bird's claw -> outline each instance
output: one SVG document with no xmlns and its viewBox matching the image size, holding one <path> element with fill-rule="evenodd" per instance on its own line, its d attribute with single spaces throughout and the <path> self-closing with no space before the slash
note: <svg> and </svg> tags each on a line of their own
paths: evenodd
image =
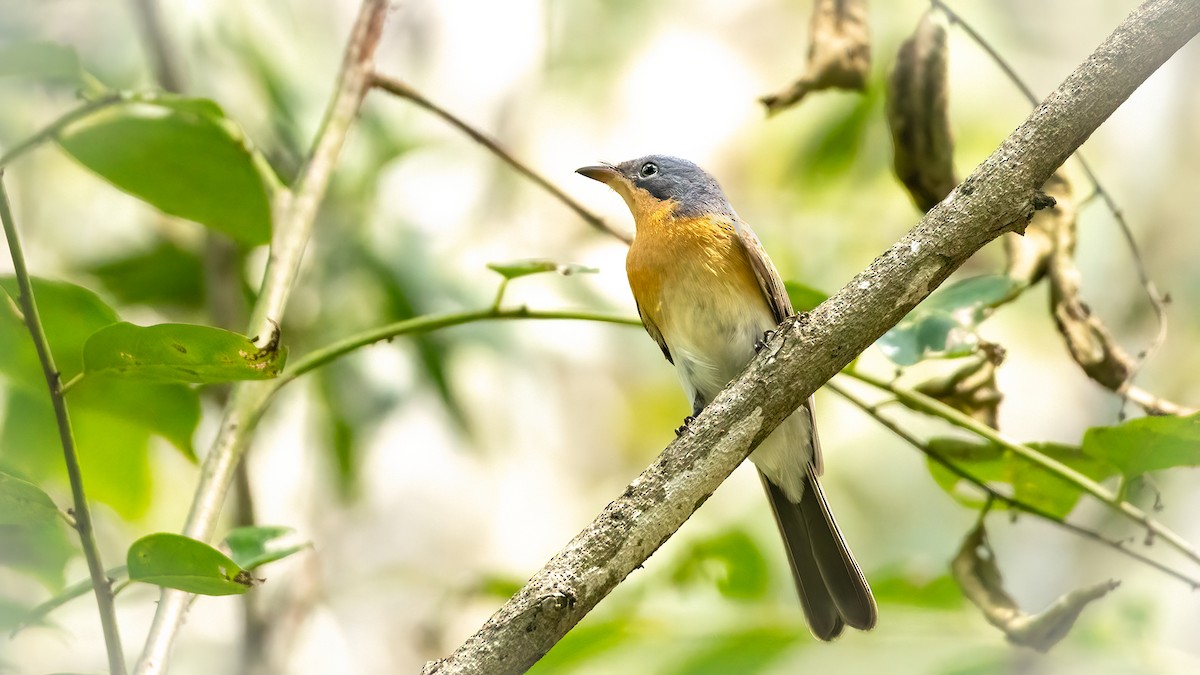
<svg viewBox="0 0 1200 675">
<path fill-rule="evenodd" d="M 770 340 L 775 337 L 776 331 L 774 330 L 768 330 L 763 333 L 763 336 L 754 343 L 754 349 L 756 353 L 760 353 Z"/>
<path fill-rule="evenodd" d="M 675 432 L 677 437 L 682 436 L 684 432 L 688 430 L 691 423 L 697 418 L 693 415 L 688 415 L 684 420 L 682 425 L 676 428 Z"/>
</svg>

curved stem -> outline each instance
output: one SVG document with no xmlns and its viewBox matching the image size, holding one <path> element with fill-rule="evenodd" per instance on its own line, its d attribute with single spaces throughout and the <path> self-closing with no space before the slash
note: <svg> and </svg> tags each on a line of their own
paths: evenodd
<svg viewBox="0 0 1200 675">
<path fill-rule="evenodd" d="M 1077 525 L 1026 502 L 1005 495 L 954 463 L 890 419 L 880 414 L 876 407 L 867 403 L 834 382 L 830 382 L 826 386 L 924 454 L 930 459 L 960 478 L 974 485 L 986 495 L 989 503 L 996 501 L 1004 503 L 1011 508 L 1045 520 L 1076 534 L 1106 546 L 1160 571 L 1189 585 L 1194 590 L 1200 588 L 1200 579 L 1189 576 L 1124 546 L 1118 541 L 1111 540 L 1094 530 Z"/>
<path fill-rule="evenodd" d="M 406 83 L 396 78 L 376 72 L 373 76 L 373 86 L 401 98 L 408 100 L 434 114 L 464 133 L 476 142 L 486 148 L 516 171 L 548 192 L 596 229 L 611 235 L 628 244 L 632 241 L 631 235 L 616 230 L 550 181 L 518 160 L 495 141 L 460 118 L 431 101 Z"/>
<path fill-rule="evenodd" d="M 101 98 L 87 103 L 71 110 L 31 136 L 22 141 L 0 156 L 0 170 L 15 159 L 44 142 L 53 138 L 70 124 L 98 110 L 131 99 L 130 95 L 118 93 L 112 93 Z"/>
<path fill-rule="evenodd" d="M 126 668 L 115 611 L 112 588 L 104 568 L 96 540 L 68 410 L 61 386 L 60 377 L 43 328 L 5 188 L 0 174 L 0 218 L 8 243 L 20 294 L 19 300 L 27 327 L 39 358 L 54 410 L 68 476 L 73 498 L 75 527 L 85 556 L 98 606 L 108 657 L 110 672 L 114 675 L 124 675 Z"/>
<path fill-rule="evenodd" d="M 933 398 L 912 390 L 896 386 L 877 378 L 855 371 L 844 371 L 845 375 L 890 393 L 901 403 L 910 409 L 937 417 L 987 440 L 1040 467 L 1093 496 L 1128 519 L 1140 525 L 1194 562 L 1200 564 L 1200 555 L 1188 542 L 1135 506 L 1119 498 L 1116 494 L 1077 471 L 1025 445 L 1011 441 L 990 427 L 951 407 Z"/>
<path fill-rule="evenodd" d="M 412 318 L 365 331 L 316 350 L 295 361 L 277 378 L 271 381 L 276 390 L 306 373 L 358 349 L 380 341 L 406 334 L 425 332 L 468 323 L 483 321 L 532 319 L 539 320 L 582 320 L 641 326 L 641 320 L 621 316 L 584 311 L 571 311 L 567 310 L 547 311 L 531 310 L 523 306 L 517 308 L 503 309 L 494 308 Z"/>
</svg>

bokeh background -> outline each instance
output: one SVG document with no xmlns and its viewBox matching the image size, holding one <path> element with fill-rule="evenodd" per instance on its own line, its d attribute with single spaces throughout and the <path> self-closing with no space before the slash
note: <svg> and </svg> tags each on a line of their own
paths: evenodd
<svg viewBox="0 0 1200 675">
<path fill-rule="evenodd" d="M 671 368 L 640 329 L 593 322 L 478 323 L 371 347 L 289 387 L 261 424 L 247 462 L 247 484 L 225 509 L 230 525 L 251 511 L 258 522 L 294 527 L 313 548 L 266 568 L 249 625 L 241 598 L 199 598 L 174 649 L 173 673 L 238 673 L 247 659 L 280 673 L 409 672 L 453 649 L 655 457 L 688 409 Z M 917 0 L 869 3 L 874 65 L 866 94 L 820 93 L 768 120 L 756 98 L 793 80 L 804 67 L 810 4 L 801 1 L 415 0 L 392 7 L 377 65 L 468 120 L 620 229 L 633 226 L 619 197 L 571 172 L 578 166 L 662 152 L 691 158 L 716 174 L 742 217 L 753 225 L 784 277 L 832 292 L 915 223 L 920 215 L 890 171 L 891 145 L 883 112 L 886 69 L 928 5 Z M 1084 613 L 1071 635 L 1046 656 L 1012 647 L 963 600 L 947 565 L 976 516 L 940 491 L 917 453 L 835 396 L 817 394 L 830 501 L 881 602 L 879 628 L 826 645 L 808 637 L 761 487 L 749 466 L 739 469 L 674 537 L 538 665 L 538 672 L 607 673 L 859 672 L 932 673 L 1186 673 L 1200 670 L 1200 600 L 1188 586 L 1040 521 L 992 514 L 988 525 L 1009 590 L 1027 610 L 1036 612 L 1070 589 L 1116 577 L 1123 586 Z M 508 302 L 635 314 L 624 276 L 624 244 L 595 230 L 462 134 L 409 103 L 376 91 L 368 96 L 333 179 L 283 329 L 293 357 L 338 337 L 408 316 L 488 306 L 500 280 L 486 263 L 536 257 L 596 267 L 596 275 L 534 276 L 510 284 Z M 34 274 L 92 287 L 134 322 L 213 321 L 201 263 L 213 246 L 198 225 L 165 217 L 103 182 L 49 145 L 9 166 L 5 175 Z M 1192 43 L 1146 83 L 1083 148 L 1130 221 L 1151 275 L 1173 298 L 1169 339 L 1138 378 L 1145 388 L 1177 401 L 1198 403 L 1200 271 L 1194 197 L 1200 181 L 1200 47 Z M 166 37 L 179 60 L 183 92 L 217 101 L 286 179 L 295 174 L 320 119 L 357 6 L 355 2 L 162 2 Z M 1085 428 L 1117 422 L 1121 402 L 1089 381 L 1069 359 L 1038 288 L 984 325 L 984 336 L 1003 345 L 1001 429 L 1018 440 L 1078 442 Z M 1050 92 L 1136 4 L 1018 1 L 956 4 L 1041 95 Z M 73 46 L 91 72 L 111 87 L 138 90 L 157 86 L 134 3 L 0 0 L 0 42 L 53 41 Z M 143 533 L 180 529 L 199 469 L 156 438 L 138 477 L 105 490 L 125 497 L 96 505 L 102 551 L 114 565 Z M 950 104 L 959 173 L 968 173 L 1025 117 L 1030 107 L 977 46 L 950 30 Z M 1150 343 L 1154 319 L 1114 220 L 1094 200 L 1082 213 L 1078 257 L 1087 301 L 1132 352 Z M 52 624 L 0 639 L 0 672 L 99 671 L 105 662 L 94 602 L 87 596 L 56 611 Z M 77 103 L 69 88 L 23 79 L 0 79 L 0 148 L 10 147 Z M 1200 543 L 1200 480 L 1186 469 L 1158 478 L 1164 523 Z M 150 281 L 160 297 L 139 296 L 103 270 L 167 243 L 184 253 L 174 273 Z M 151 586 L 133 586 L 117 598 L 122 631 L 131 658 L 139 652 L 159 593 Z M 0 568 L 0 593 L 7 605 L 29 607 L 53 594 L 25 573 Z M 1119 538 L 1135 534 L 1089 503 L 1073 517 Z M 255 288 L 267 252 L 249 250 L 231 276 Z M 982 251 L 959 275 L 997 272 L 1004 266 L 1001 250 Z M 202 453 L 215 432 L 218 403 L 211 398 L 194 441 Z M 894 369 L 873 349 L 861 366 L 886 377 Z M 62 505 L 69 494 L 48 468 L 45 483 Z M 87 577 L 78 555 L 65 568 L 68 582 Z M 8 428 L 16 409 L 0 388 Z"/>
</svg>

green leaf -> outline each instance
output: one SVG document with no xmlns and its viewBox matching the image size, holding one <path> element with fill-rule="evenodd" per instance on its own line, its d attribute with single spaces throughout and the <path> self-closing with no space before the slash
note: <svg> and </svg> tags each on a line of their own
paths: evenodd
<svg viewBox="0 0 1200 675">
<path fill-rule="evenodd" d="M 0 77 L 28 77 L 40 80 L 65 80 L 71 83 L 80 83 L 83 78 L 83 71 L 77 54 L 73 48 L 52 42 L 26 42 L 0 45 Z"/>
<path fill-rule="evenodd" d="M 68 563 L 79 552 L 74 542 L 67 537 L 66 527 L 56 522 L 37 527 L 29 527 L 14 525 L 0 525 L 0 566 L 9 567 L 28 574 L 52 592 L 58 592 L 65 585 L 65 570 Z"/>
<path fill-rule="evenodd" d="M 23 619 L 30 614 L 31 610 L 26 606 L 6 597 L 0 596 L 0 634 L 7 633 L 15 633 L 22 625 Z M 0 672 L 16 672 L 15 666 L 0 658 Z"/>
<path fill-rule="evenodd" d="M 196 392 L 182 384 L 150 383 L 91 377 L 83 379 L 68 395 L 73 416 L 91 410 L 114 416 L 163 436 L 188 456 L 194 458 L 191 437 L 199 421 L 199 398 Z M 69 380 L 82 371 L 84 343 L 96 332 L 119 321 L 117 314 L 92 291 L 76 285 L 33 278 L 32 284 L 40 315 L 55 362 L 63 380 Z M 0 277 L 0 356 L 0 371 L 26 394 L 43 403 L 32 404 L 40 414 L 50 415 L 47 386 L 32 340 L 16 309 L 17 285 L 13 277 Z M 51 425 L 48 436 L 41 433 L 22 440 L 16 452 L 41 453 L 43 457 L 62 456 L 57 449 L 57 434 Z M 76 428 L 76 435 L 81 445 L 112 443 L 116 438 L 87 439 Z M 13 415 L 10 400 L 8 420 L 23 424 L 25 415 Z M 6 439 L 11 433 L 7 425 L 3 433 Z M 0 446 L 0 453 L 8 454 L 8 450 Z M 31 470 L 32 475 L 45 475 Z"/>
<path fill-rule="evenodd" d="M 73 411 L 92 411 L 110 416 L 163 437 L 194 463 L 196 458 L 192 437 L 199 423 L 201 413 L 198 392 L 184 384 L 130 380 L 106 376 L 89 376 L 79 381 L 78 385 L 70 391 L 68 397 Z M 83 441 L 90 445 L 90 439 Z"/>
<path fill-rule="evenodd" d="M 873 594 L 880 604 L 894 604 L 938 610 L 953 610 L 961 608 L 964 603 L 963 595 L 951 575 L 945 574 L 932 578 L 923 578 L 912 574 L 903 569 L 892 568 L 873 573 L 870 583 Z"/>
<path fill-rule="evenodd" d="M 703 647 L 686 658 L 668 673 L 675 675 L 726 675 L 732 673 L 762 673 L 786 651 L 808 638 L 803 631 L 790 626 L 760 626 L 718 636 L 704 641 Z"/>
<path fill-rule="evenodd" d="M 547 260 L 540 260 L 532 259 L 500 263 L 488 263 L 486 267 L 500 274 L 506 279 L 513 279 L 529 275 L 547 272 L 557 272 L 565 276 L 584 273 L 597 273 L 598 269 L 572 263 L 562 264 Z"/>
<path fill-rule="evenodd" d="M 809 186 L 827 184 L 854 166 L 855 161 L 863 156 L 861 149 L 872 122 L 882 118 L 883 86 L 869 86 L 863 94 L 845 98 L 835 103 L 831 102 L 832 112 L 817 122 L 817 127 L 805 129 L 805 133 L 798 140 L 798 151 L 792 152 L 788 172 L 799 184 Z"/>
<path fill-rule="evenodd" d="M 899 365 L 908 366 L 927 358 L 950 358 L 968 355 L 976 350 L 979 340 L 976 331 L 979 324 L 989 316 L 992 309 L 1012 299 L 1022 286 L 1018 282 L 1004 275 L 987 275 L 967 279 L 947 285 L 932 294 L 878 340 L 877 344 L 886 357 Z"/>
<path fill-rule="evenodd" d="M 243 594 L 257 582 L 253 577 L 220 551 L 204 543 L 184 536 L 167 533 L 155 533 L 137 540 L 128 550 L 127 563 L 130 579 L 199 594 L 213 596 Z"/>
<path fill-rule="evenodd" d="M 529 675 L 549 675 L 553 673 L 571 672 L 570 668 L 594 661 L 597 657 L 629 641 L 640 633 L 645 633 L 645 627 L 637 624 L 636 619 L 620 618 L 620 619 L 601 621 L 585 621 L 573 629 L 528 671 Z"/>
<path fill-rule="evenodd" d="M 141 251 L 87 268 L 87 272 L 98 279 L 104 287 L 120 302 L 129 304 L 166 305 L 191 309 L 203 308 L 205 301 L 205 287 L 203 263 L 199 254 L 163 240 L 149 250 Z"/>
<path fill-rule="evenodd" d="M 995 487 L 998 482 L 1009 487 L 1000 491 L 1020 501 L 1059 517 L 1064 517 L 1071 512 L 1083 494 L 1081 489 L 1047 470 L 1007 451 L 999 445 L 984 441 L 966 440 L 955 438 L 933 438 L 928 441 L 929 448 L 971 475 Z M 1028 447 L 1062 463 L 1095 481 L 1101 481 L 1116 474 L 1116 468 L 1107 461 L 1090 456 L 1077 447 L 1054 443 L 1025 443 Z M 963 480 L 931 460 L 927 463 L 935 481 L 952 496 L 971 508 L 978 508 L 984 500 L 979 492 L 970 487 L 965 495 L 959 488 Z"/>
<path fill-rule="evenodd" d="M 676 584 L 710 583 L 714 581 L 723 595 L 734 598 L 747 599 L 761 598 L 766 594 L 769 584 L 769 577 L 767 561 L 753 539 L 742 530 L 732 530 L 695 543 L 672 574 L 672 579 Z"/>
<path fill-rule="evenodd" d="M 33 278 L 31 283 L 45 332 L 57 367 L 64 381 L 82 371 L 82 345 L 92 333 L 101 328 L 119 321 L 118 315 L 93 292 L 85 288 L 67 283 Z M 18 309 L 19 289 L 15 277 L 0 277 L 0 287 L 9 298 L 0 297 L 0 372 L 30 392 L 47 395 L 46 381 L 31 338 Z"/>
<path fill-rule="evenodd" d="M 785 281 L 784 285 L 788 296 L 795 311 L 800 312 L 812 311 L 829 297 L 826 293 L 795 281 Z"/>
<path fill-rule="evenodd" d="M 243 335 L 217 328 L 187 324 L 161 324 L 143 327 L 121 322 L 97 331 L 84 346 L 85 373 L 154 381 L 204 383 L 268 379 L 275 378 L 283 367 L 286 351 L 271 345 L 261 349 Z"/>
<path fill-rule="evenodd" d="M 1200 413 L 1184 417 L 1159 416 L 1135 419 L 1116 426 L 1090 428 L 1084 435 L 1082 446 L 1084 452 L 1090 456 L 1108 461 L 1127 477 L 1134 477 L 1147 472 L 1163 470 L 1175 467 L 1200 465 Z"/>
<path fill-rule="evenodd" d="M 144 514 L 149 505 L 151 475 L 148 457 L 149 439 L 148 420 L 131 421 L 88 406 L 72 406 L 70 410 L 82 472 L 85 477 L 89 500 L 106 503 L 126 519 L 135 519 Z M 32 395 L 18 390 L 9 391 L 3 429 L 0 433 L 0 463 L 5 469 L 38 484 L 59 486 L 64 491 L 69 489 L 56 422 L 48 397 Z"/>
<path fill-rule="evenodd" d="M 231 558 L 244 569 L 251 570 L 265 564 L 279 560 L 310 546 L 309 542 L 298 542 L 293 528 L 278 526 L 248 526 L 233 529 L 226 535 L 225 542 L 231 552 Z"/>
<path fill-rule="evenodd" d="M 240 129 L 226 118 L 220 108 L 210 101 L 163 96 L 150 101 L 128 101 L 103 108 L 68 125 L 57 139 L 62 148 L 80 163 L 120 189 L 169 214 L 192 220 L 222 232 L 245 245 L 259 245 L 270 241 L 271 218 L 266 177 L 259 168 L 263 163 L 257 159 Z"/>
<path fill-rule="evenodd" d="M 57 506 L 47 494 L 35 485 L 10 474 L 0 472 L 0 525 L 12 525 L 33 526 L 44 525 L 53 520 L 57 513 Z"/>
<path fill-rule="evenodd" d="M 525 580 L 518 578 L 492 574 L 484 577 L 479 584 L 479 592 L 488 597 L 502 600 L 512 597 L 522 589 L 525 584 Z"/>
</svg>

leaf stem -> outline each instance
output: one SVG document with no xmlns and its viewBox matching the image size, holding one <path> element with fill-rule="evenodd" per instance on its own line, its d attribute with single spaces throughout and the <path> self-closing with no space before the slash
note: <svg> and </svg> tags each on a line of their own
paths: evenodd
<svg viewBox="0 0 1200 675">
<path fill-rule="evenodd" d="M 507 286 L 510 280 L 506 277 L 501 280 L 492 304 L 492 311 L 499 311 L 505 293 L 507 289 Z"/>
<path fill-rule="evenodd" d="M 65 395 L 67 393 L 79 383 L 84 378 L 84 373 L 80 372 L 60 385 L 60 392 Z"/>
<path fill-rule="evenodd" d="M 629 234 L 616 230 L 546 178 L 518 160 L 496 141 L 447 110 L 436 104 L 406 83 L 394 77 L 375 72 L 373 76 L 373 86 L 400 98 L 406 99 L 439 117 L 465 134 L 492 153 L 516 171 L 548 192 L 593 227 L 615 237 L 628 244 L 632 241 Z"/>
<path fill-rule="evenodd" d="M 360 348 L 401 335 L 426 332 L 463 324 L 482 321 L 531 319 L 538 320 L 582 320 L 641 326 L 640 320 L 622 316 L 584 311 L 561 310 L 547 311 L 531 310 L 524 306 L 506 309 L 490 308 L 486 309 L 437 315 L 420 316 L 367 330 L 316 350 L 293 362 L 280 377 L 270 381 L 276 390 L 302 375 Z"/>
<path fill-rule="evenodd" d="M 933 398 L 912 390 L 896 386 L 882 380 L 858 371 L 843 371 L 845 375 L 890 393 L 899 402 L 912 410 L 937 417 L 987 440 L 1044 469 L 1064 481 L 1072 484 L 1095 497 L 1113 510 L 1145 528 L 1150 533 L 1161 538 L 1178 551 L 1194 562 L 1200 564 L 1200 555 L 1188 542 L 1135 506 L 1121 499 L 1111 491 L 1075 470 L 1025 445 L 1009 440 L 995 430 L 963 413 Z"/>
<path fill-rule="evenodd" d="M 57 595 L 33 608 L 21 618 L 20 622 L 11 630 L 10 637 L 17 635 L 22 630 L 39 622 L 56 609 L 74 599 L 85 595 L 91 587 L 90 579 L 70 585 Z M 114 581 L 112 593 L 116 595 L 128 585 L 126 565 L 122 565 L 105 571 L 106 578 Z"/>
<path fill-rule="evenodd" d="M 126 671 L 111 587 L 102 563 L 84 488 L 83 479 L 66 402 L 60 383 L 60 377 L 44 331 L 7 195 L 0 170 L 0 218 L 7 239 L 20 293 L 19 301 L 45 377 L 55 415 L 74 503 L 75 528 L 79 536 L 95 593 L 112 675 L 124 675 Z"/>
<path fill-rule="evenodd" d="M 129 94 L 112 93 L 97 99 L 86 103 L 69 111 L 36 133 L 15 145 L 0 157 L 0 170 L 21 155 L 58 135 L 62 130 L 75 121 L 106 107 L 129 100 Z"/>
<path fill-rule="evenodd" d="M 1007 496 L 965 470 L 890 419 L 880 414 L 876 407 L 865 402 L 835 382 L 829 382 L 826 387 L 848 401 L 924 454 L 930 459 L 962 479 L 974 485 L 987 495 L 988 505 L 993 501 L 1002 502 L 1011 508 L 1045 520 L 1080 536 L 1102 544 L 1187 584 L 1194 590 L 1200 588 L 1200 579 L 1191 577 L 1149 557 L 1123 546 L 1121 542 L 1112 540 L 1094 530 L 1077 525 L 1026 502 Z M 986 513 L 987 505 L 982 512 Z"/>
</svg>

